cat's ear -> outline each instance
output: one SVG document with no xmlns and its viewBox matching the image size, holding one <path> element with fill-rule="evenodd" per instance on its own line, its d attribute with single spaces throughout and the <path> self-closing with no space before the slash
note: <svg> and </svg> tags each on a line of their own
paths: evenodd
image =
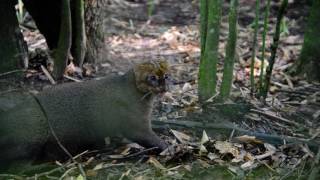
<svg viewBox="0 0 320 180">
<path fill-rule="evenodd" d="M 159 65 L 160 68 L 158 69 L 163 72 L 163 74 L 167 73 L 169 70 L 169 66 L 167 62 L 168 61 L 162 60 L 160 60 Z"/>
<path fill-rule="evenodd" d="M 141 79 L 140 76 L 144 74 L 152 72 L 155 69 L 152 63 L 141 63 L 139 64 L 135 64 L 133 69 L 134 73 L 135 74 L 137 79 Z"/>
</svg>

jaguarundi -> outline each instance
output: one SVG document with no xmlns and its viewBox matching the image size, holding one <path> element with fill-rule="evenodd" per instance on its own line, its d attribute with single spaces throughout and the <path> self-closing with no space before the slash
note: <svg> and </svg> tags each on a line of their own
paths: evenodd
<svg viewBox="0 0 320 180">
<path fill-rule="evenodd" d="M 158 147 L 161 151 L 166 148 L 167 144 L 156 135 L 151 128 L 150 115 L 152 109 L 154 97 L 158 94 L 165 92 L 167 88 L 167 80 L 168 64 L 165 62 L 148 62 L 136 65 L 133 69 L 128 71 L 125 75 L 105 78 L 98 80 L 92 80 L 81 83 L 68 83 L 52 87 L 35 95 L 30 95 L 29 93 L 13 92 L 6 94 L 0 96 L 0 167 L 8 166 L 11 162 L 36 160 L 41 156 L 45 156 L 49 154 L 54 154 L 59 151 L 62 152 L 53 134 L 55 134 L 61 143 L 74 155 L 88 149 L 99 148 L 104 146 L 104 138 L 121 135 L 146 147 Z"/>
</svg>

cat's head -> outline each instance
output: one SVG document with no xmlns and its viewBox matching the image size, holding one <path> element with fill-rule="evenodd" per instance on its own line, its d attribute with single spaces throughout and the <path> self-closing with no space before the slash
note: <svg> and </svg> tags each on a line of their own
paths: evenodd
<svg viewBox="0 0 320 180">
<path fill-rule="evenodd" d="M 160 94 L 166 92 L 168 88 L 168 79 L 169 67 L 167 63 L 168 62 L 163 61 L 157 62 L 151 61 L 153 62 L 149 62 L 138 64 L 134 69 L 135 78 L 136 82 L 136 85 L 139 91 L 146 93 Z"/>
</svg>

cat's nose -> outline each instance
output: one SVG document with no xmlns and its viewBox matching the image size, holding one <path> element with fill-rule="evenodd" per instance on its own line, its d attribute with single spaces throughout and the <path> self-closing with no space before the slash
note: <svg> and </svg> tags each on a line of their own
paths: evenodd
<svg viewBox="0 0 320 180">
<path fill-rule="evenodd" d="M 159 93 L 163 93 L 167 91 L 167 90 L 166 86 L 161 86 L 157 88 L 157 90 Z"/>
<path fill-rule="evenodd" d="M 169 90 L 169 86 L 167 84 L 163 86 L 161 86 L 160 92 L 162 92 L 163 93 L 168 91 Z"/>
<path fill-rule="evenodd" d="M 166 87 L 161 87 L 160 90 L 161 93 L 163 93 L 167 91 Z"/>
</svg>

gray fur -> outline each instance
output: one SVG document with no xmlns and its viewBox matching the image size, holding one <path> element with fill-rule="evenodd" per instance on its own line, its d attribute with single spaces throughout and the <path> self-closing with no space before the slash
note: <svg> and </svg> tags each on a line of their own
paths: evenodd
<svg viewBox="0 0 320 180">
<path fill-rule="evenodd" d="M 56 151 L 61 151 L 49 127 L 48 121 L 59 139 L 64 146 L 73 153 L 79 153 L 86 149 L 95 148 L 101 148 L 104 144 L 104 138 L 108 136 L 116 136 L 121 135 L 146 147 L 158 147 L 162 149 L 166 148 L 166 144 L 152 131 L 150 121 L 150 115 L 152 108 L 154 95 L 151 93 L 148 97 L 142 98 L 145 94 L 140 92 L 136 87 L 134 75 L 134 71 L 130 71 L 123 76 L 110 77 L 99 80 L 93 80 L 82 83 L 68 83 L 53 87 L 34 96 L 23 93 L 16 93 L 4 96 L 0 96 L 0 148 L 0 165 L 16 160 L 27 159 L 33 159 L 38 155 L 42 153 L 47 154 L 55 154 Z"/>
</svg>

